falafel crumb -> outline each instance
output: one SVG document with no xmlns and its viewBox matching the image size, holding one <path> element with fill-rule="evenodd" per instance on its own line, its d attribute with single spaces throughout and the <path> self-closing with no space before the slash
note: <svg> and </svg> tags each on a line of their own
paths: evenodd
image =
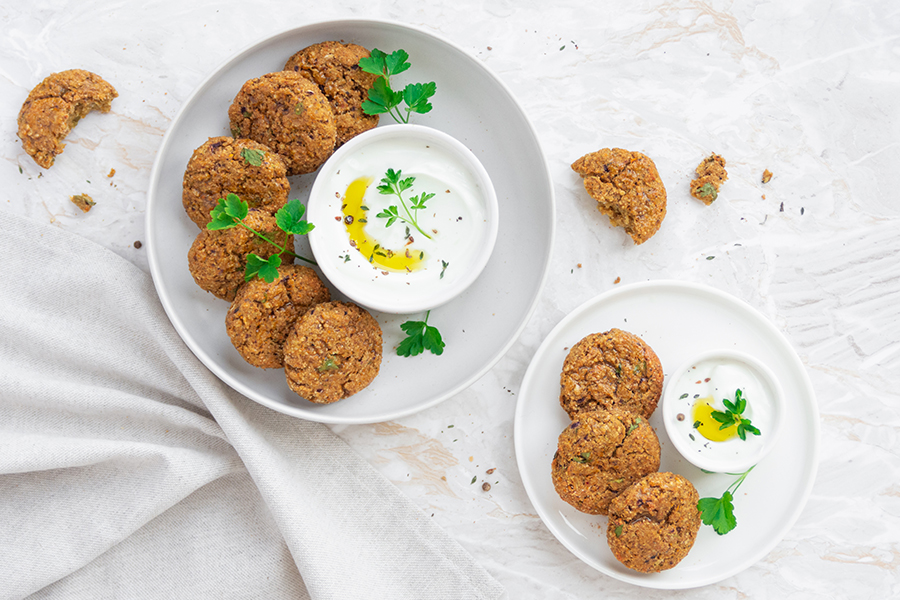
<svg viewBox="0 0 900 600">
<path fill-rule="evenodd" d="M 116 172 L 115 168 L 111 168 L 107 176 L 108 178 L 112 178 L 115 174 Z"/>
<path fill-rule="evenodd" d="M 765 169 L 763 173 L 761 178 L 761 182 L 764 184 L 768 183 L 772 178 L 774 174 L 767 169 Z"/>
<path fill-rule="evenodd" d="M 85 194 L 77 194 L 70 197 L 71 202 L 77 206 L 81 210 L 85 213 L 89 212 L 96 203 L 89 195 Z"/>
<path fill-rule="evenodd" d="M 694 170 L 698 177 L 691 181 L 690 190 L 691 195 L 701 201 L 708 206 L 716 200 L 721 186 L 728 178 L 725 168 L 726 163 L 725 159 L 714 153 L 702 161 Z"/>
<path fill-rule="evenodd" d="M 614 284 L 617 284 L 621 282 L 621 277 L 617 277 L 614 281 Z"/>
</svg>

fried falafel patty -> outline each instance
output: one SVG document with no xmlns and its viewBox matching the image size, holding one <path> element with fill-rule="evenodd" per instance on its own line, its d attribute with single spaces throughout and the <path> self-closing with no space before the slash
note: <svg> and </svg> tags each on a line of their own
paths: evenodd
<svg viewBox="0 0 900 600">
<path fill-rule="evenodd" d="M 572 347 L 564 362 L 561 377 L 560 404 L 574 421 L 579 413 L 600 408 L 622 408 L 649 419 L 656 408 L 662 391 L 663 373 L 660 361 L 649 345 L 636 335 L 615 328 L 605 332 L 588 335 Z"/>
<path fill-rule="evenodd" d="M 297 319 L 284 344 L 284 367 L 288 385 L 296 393 L 309 401 L 321 404 L 332 403 L 351 396 L 369 385 L 378 373 L 382 358 L 382 331 L 376 320 L 367 311 L 352 303 L 333 301 L 318 304 Z"/>
<path fill-rule="evenodd" d="M 213 230 L 203 229 L 195 239 L 188 253 L 188 264 L 190 272 L 198 286 L 219 298 L 229 302 L 233 301 L 239 288 L 245 281 L 244 277 L 248 254 L 253 253 L 263 258 L 267 258 L 279 252 L 279 248 L 263 240 L 243 227 L 234 227 L 229 229 Z M 289 250 L 293 250 L 293 236 L 285 234 L 278 226 L 274 216 L 262 209 L 250 209 L 243 222 L 249 227 Z M 286 253 L 281 255 L 283 265 L 293 263 L 293 256 Z"/>
<path fill-rule="evenodd" d="M 679 475 L 666 472 L 658 472 L 646 476 L 610 502 L 608 515 L 607 538 L 609 546 L 615 557 L 627 567 L 645 573 L 659 572 L 674 567 L 688 554 L 694 543 L 701 523 L 701 516 L 697 506 L 699 494 L 690 481 Z"/>
<path fill-rule="evenodd" d="M 279 368 L 283 366 L 283 344 L 296 319 L 314 305 L 330 300 L 330 292 L 312 268 L 298 265 L 282 265 L 278 270 L 278 278 L 270 283 L 258 277 L 243 284 L 239 289 L 226 315 L 226 330 L 235 348 L 249 364 L 263 368 Z"/>
<path fill-rule="evenodd" d="M 298 73 L 291 71 L 281 71 L 264 75 L 246 82 L 236 96 L 228 111 L 232 135 L 236 138 L 249 138 L 266 146 L 281 155 L 287 166 L 287 176 L 313 172 L 332 154 L 335 144 L 336 130 L 332 108 L 328 100 L 314 83 Z"/>
<path fill-rule="evenodd" d="M 570 167 L 583 177 L 583 184 L 590 196 L 597 201 L 599 211 L 608 216 L 613 226 L 622 226 L 636 244 L 641 244 L 649 239 L 658 231 L 666 214 L 667 197 L 665 188 L 653 161 L 644 154 L 616 148 L 610 149 L 606 148 L 579 158 Z"/>
<path fill-rule="evenodd" d="M 235 139 L 223 136 L 210 138 L 194 151 L 187 165 L 183 179 L 183 205 L 189 217 L 202 229 L 211 221 L 210 213 L 217 205 L 219 199 L 224 198 L 230 193 L 234 193 L 248 203 L 249 208 L 261 208 L 273 214 L 287 203 L 290 187 L 286 174 L 286 167 L 282 158 L 267 147 L 250 139 Z"/>
<path fill-rule="evenodd" d="M 586 513 L 605 515 L 611 500 L 644 476 L 658 470 L 660 462 L 660 446 L 656 434 L 645 418 L 621 409 L 602 410 L 581 413 L 559 436 L 558 447 L 552 462 L 552 476 L 554 487 L 561 498 L 578 510 Z"/>
<path fill-rule="evenodd" d="M 31 90 L 21 108 L 18 117 L 18 136 L 22 142 L 23 148 L 40 167 L 49 168 L 54 164 L 55 157 L 63 151 L 65 145 L 62 141 L 84 116 L 95 109 L 105 114 L 110 111 L 112 100 L 118 96 L 116 90 L 98 75 L 81 69 L 74 69 L 51 74 Z"/>
<path fill-rule="evenodd" d="M 366 48 L 355 44 L 332 41 L 326 41 L 309 46 L 290 56 L 283 70 L 297 72 L 315 83 L 329 101 L 334 113 L 337 132 L 335 149 L 362 132 L 375 127 L 379 121 L 378 115 L 366 115 L 362 109 L 362 104 L 367 98 L 367 93 L 378 76 L 364 71 L 359 67 L 359 59 L 371 56 Z"/>
</svg>

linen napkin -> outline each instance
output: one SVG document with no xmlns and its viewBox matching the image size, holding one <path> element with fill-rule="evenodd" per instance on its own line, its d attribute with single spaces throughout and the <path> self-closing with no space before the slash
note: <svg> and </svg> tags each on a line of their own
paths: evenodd
<svg viewBox="0 0 900 600">
<path fill-rule="evenodd" d="M 500 585 L 428 517 L 325 426 L 282 415 L 246 399 L 223 384 L 194 357 L 168 322 L 149 276 L 116 254 L 72 233 L 0 212 L 0 255 L 4 272 L 0 288 L 0 598 L 45 597 L 88 598 L 392 598 L 498 598 L 505 595 Z"/>
</svg>

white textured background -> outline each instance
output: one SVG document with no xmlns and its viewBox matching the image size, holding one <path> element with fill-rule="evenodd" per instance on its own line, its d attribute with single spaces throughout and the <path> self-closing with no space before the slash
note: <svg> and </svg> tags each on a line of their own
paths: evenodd
<svg viewBox="0 0 900 600">
<path fill-rule="evenodd" d="M 372 17 L 416 25 L 451 40 L 488 65 L 510 87 L 533 122 L 550 166 L 557 199 L 557 239 L 547 285 L 530 325 L 506 357 L 475 386 L 435 408 L 393 423 L 333 428 L 469 550 L 516 598 L 814 598 L 889 598 L 900 594 L 900 249 L 900 9 L 895 2 L 812 1 L 781 2 L 473 1 L 367 2 L 186 2 L 154 0 L 139 3 L 86 1 L 2 3 L 0 16 L 0 207 L 89 237 L 147 269 L 146 254 L 132 245 L 143 238 L 146 194 L 152 162 L 166 128 L 193 88 L 227 57 L 258 39 L 286 28 L 335 17 Z M 595 572 L 568 553 L 540 523 L 521 485 L 514 457 L 512 424 L 518 388 L 531 356 L 550 329 L 574 307 L 613 286 L 618 276 L 622 283 L 668 278 L 709 284 L 743 299 L 767 315 L 787 336 L 807 368 L 816 391 L 822 422 L 821 463 L 811 498 L 800 519 L 770 555 L 740 575 L 699 591 L 667 592 L 635 588 Z M 654 159 L 669 193 L 668 215 L 659 234 L 639 247 L 594 209 L 569 163 L 603 146 L 639 150 Z M 110 115 L 86 117 L 68 137 L 68 148 L 50 171 L 42 172 L 22 150 L 16 136 L 16 115 L 29 89 L 51 72 L 81 67 L 101 74 L 120 91 Z M 729 179 L 714 206 L 706 207 L 687 195 L 694 166 L 713 150 L 728 159 Z M 67 200 L 74 193 L 90 193 L 98 205 L 85 215 Z M 767 186 L 758 180 L 766 167 L 775 174 Z"/>
</svg>

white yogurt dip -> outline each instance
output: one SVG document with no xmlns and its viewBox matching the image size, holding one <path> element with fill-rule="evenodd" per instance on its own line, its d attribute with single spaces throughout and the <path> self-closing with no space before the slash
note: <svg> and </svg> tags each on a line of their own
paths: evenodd
<svg viewBox="0 0 900 600">
<path fill-rule="evenodd" d="M 702 469 L 717 472 L 742 472 L 758 463 L 774 444 L 781 427 L 783 403 L 780 387 L 770 370 L 757 360 L 745 354 L 732 351 L 716 351 L 696 358 L 673 374 L 666 386 L 663 413 L 664 424 L 672 442 L 685 458 Z M 739 416 L 759 431 L 759 436 L 746 429 L 742 440 L 737 424 L 726 426 L 712 416 L 712 412 L 729 413 L 723 399 L 735 404 L 737 389 L 747 404 Z"/>
<path fill-rule="evenodd" d="M 309 237 L 311 248 L 325 276 L 350 299 L 374 309 L 394 313 L 411 313 L 427 310 L 447 302 L 473 282 L 488 261 L 499 226 L 496 196 L 487 173 L 467 148 L 453 138 L 429 128 L 411 125 L 390 125 L 361 134 L 340 148 L 323 166 L 310 193 L 308 220 L 316 225 Z M 410 188 L 402 191 L 402 200 L 395 194 L 381 194 L 378 188 L 389 169 L 400 173 L 400 180 L 414 179 Z M 415 199 L 432 193 L 421 210 L 413 209 Z M 382 217 L 395 206 L 397 218 Z"/>
</svg>

